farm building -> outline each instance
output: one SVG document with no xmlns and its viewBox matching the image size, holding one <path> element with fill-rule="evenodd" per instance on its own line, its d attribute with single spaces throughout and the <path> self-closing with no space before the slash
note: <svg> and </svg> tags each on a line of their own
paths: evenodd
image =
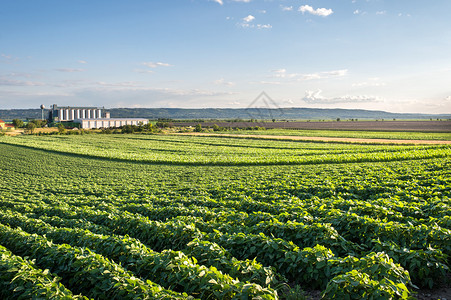
<svg viewBox="0 0 451 300">
<path fill-rule="evenodd" d="M 8 129 L 12 130 L 15 129 L 15 126 L 11 124 L 7 124 L 2 120 L 0 120 L 0 130 L 4 130 Z"/>
</svg>

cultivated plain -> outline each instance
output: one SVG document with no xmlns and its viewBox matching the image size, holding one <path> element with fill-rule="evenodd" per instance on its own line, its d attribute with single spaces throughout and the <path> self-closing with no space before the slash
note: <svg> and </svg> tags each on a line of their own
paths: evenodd
<svg viewBox="0 0 451 300">
<path fill-rule="evenodd" d="M 303 290 L 317 290 L 326 298 L 355 297 L 359 299 L 408 299 L 419 289 L 435 288 L 446 285 L 451 249 L 451 145 L 358 144 L 345 142 L 335 143 L 220 136 L 152 135 L 90 135 L 73 135 L 0 137 L 0 211 L 0 297 L 14 299 L 31 295 L 53 298 L 138 299 L 175 299 L 190 298 L 213 299 L 300 299 Z"/>
</svg>

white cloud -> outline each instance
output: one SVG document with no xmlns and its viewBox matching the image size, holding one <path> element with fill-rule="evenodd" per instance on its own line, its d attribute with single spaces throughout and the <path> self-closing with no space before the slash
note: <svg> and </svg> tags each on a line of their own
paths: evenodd
<svg viewBox="0 0 451 300">
<path fill-rule="evenodd" d="M 87 64 L 87 61 L 83 60 L 78 60 L 78 63 L 83 64 Z"/>
<path fill-rule="evenodd" d="M 292 11 L 293 10 L 293 6 L 285 6 L 281 5 L 282 12 L 283 11 Z"/>
<path fill-rule="evenodd" d="M 366 11 L 362 11 L 358 9 L 354 11 L 353 14 L 356 15 L 365 15 L 368 13 Z"/>
<path fill-rule="evenodd" d="M 0 86 L 43 86 L 44 84 L 40 82 L 25 81 L 19 80 L 15 80 L 7 78 L 0 77 Z"/>
<path fill-rule="evenodd" d="M 213 83 L 217 85 L 222 85 L 231 86 L 235 85 L 235 83 L 227 81 L 225 81 L 222 77 L 221 79 L 215 80 Z"/>
<path fill-rule="evenodd" d="M 265 29 L 271 29 L 273 25 L 269 24 L 250 24 L 257 18 L 253 17 L 255 16 L 249 15 L 241 20 L 243 20 L 243 22 L 236 24 L 244 28 L 248 28 Z"/>
<path fill-rule="evenodd" d="M 271 85 L 280 85 L 284 84 L 282 82 L 274 81 L 262 81 L 258 82 L 250 82 L 253 84 L 258 83 L 256 84 Z"/>
<path fill-rule="evenodd" d="M 100 82 L 96 82 L 96 84 L 100 86 L 115 87 L 134 87 L 132 88 L 140 87 L 140 83 L 138 82 L 122 82 L 114 83 Z"/>
<path fill-rule="evenodd" d="M 303 14 L 307 12 L 308 13 L 319 16 L 325 17 L 330 15 L 333 14 L 333 10 L 332 9 L 320 8 L 314 9 L 312 6 L 308 5 L 303 5 L 297 10 L 299 11 L 303 13 Z"/>
<path fill-rule="evenodd" d="M 347 69 L 328 71 L 312 73 L 308 73 L 304 74 L 300 73 L 288 73 L 286 69 L 279 69 L 277 70 L 273 70 L 272 72 L 274 73 L 273 77 L 280 78 L 295 79 L 298 81 L 312 80 L 319 79 L 324 79 L 331 78 L 342 77 L 347 75 L 348 71 Z"/>
<path fill-rule="evenodd" d="M 144 93 L 148 92 L 174 96 L 207 96 L 230 95 L 235 94 L 231 92 L 218 92 L 206 90 L 198 89 L 188 89 L 166 88 L 161 88 L 149 87 L 142 83 L 144 82 L 134 81 L 126 81 L 124 82 L 98 82 L 94 83 L 95 87 L 88 87 L 84 89 L 80 89 L 79 92 L 88 91 L 94 93 L 102 93 L 125 92 L 133 93 L 137 92 Z"/>
<path fill-rule="evenodd" d="M 385 11 L 378 11 L 377 10 L 376 15 L 386 15 L 387 12 Z"/>
<path fill-rule="evenodd" d="M 150 74 L 155 72 L 151 70 L 135 69 L 134 68 L 133 72 L 137 73 L 146 74 Z"/>
<path fill-rule="evenodd" d="M 382 82 L 381 83 L 379 78 L 369 78 L 368 80 L 361 82 L 353 83 L 352 86 L 355 87 L 375 87 L 386 86 L 386 83 Z"/>
<path fill-rule="evenodd" d="M 172 67 L 172 65 L 164 63 L 157 63 L 157 66 L 162 67 Z"/>
<path fill-rule="evenodd" d="M 77 87 L 91 85 L 96 84 L 92 82 L 85 80 L 78 79 L 76 80 L 63 80 L 62 82 L 50 84 L 50 86 L 60 88 Z"/>
<path fill-rule="evenodd" d="M 348 95 L 341 97 L 329 98 L 321 96 L 322 90 L 318 89 L 319 90 L 313 91 L 309 90 L 305 91 L 305 96 L 301 99 L 308 103 L 321 104 L 325 104 L 348 103 L 364 103 L 381 101 L 381 99 L 377 97 L 370 96 L 364 95 L 352 96 Z"/>
<path fill-rule="evenodd" d="M 297 77 L 301 74 L 292 73 L 288 73 L 286 69 L 279 69 L 271 71 L 274 73 L 274 77 L 279 78 L 292 78 Z"/>
<path fill-rule="evenodd" d="M 446 101 L 451 101 L 451 96 L 449 96 L 444 99 Z"/>
<path fill-rule="evenodd" d="M 248 28 L 261 29 L 271 29 L 272 27 L 272 25 L 270 24 L 255 24 L 257 25 L 246 23 L 242 23 L 238 25 L 244 28 Z"/>
<path fill-rule="evenodd" d="M 221 0 L 212 0 L 212 1 L 217 3 L 221 5 L 223 5 L 223 1 Z"/>
<path fill-rule="evenodd" d="M 257 24 L 256 27 L 258 29 L 271 29 L 272 27 L 272 25 L 268 24 Z"/>
<path fill-rule="evenodd" d="M 34 76 L 30 73 L 22 72 L 12 72 L 5 75 L 8 77 L 21 77 L 30 78 Z M 2 77 L 4 77 L 3 75 Z"/>
<path fill-rule="evenodd" d="M 234 2 L 238 2 L 249 3 L 252 1 L 250 0 L 232 0 Z"/>
<path fill-rule="evenodd" d="M 57 70 L 55 71 L 62 72 L 70 73 L 79 72 L 83 72 L 86 70 L 84 69 L 68 68 L 59 68 L 54 70 Z"/>
<path fill-rule="evenodd" d="M 62 99 L 73 96 L 71 93 L 54 92 L 50 92 L 26 91 L 23 90 L 19 91 L 2 91 L 0 98 L 0 106 L 3 108 L 8 108 L 17 109 L 22 108 L 26 109 L 31 108 L 38 108 L 40 104 L 47 103 L 61 103 Z M 20 101 L 16 101 L 16 99 L 20 99 Z"/>
<path fill-rule="evenodd" d="M 174 89 L 152 89 L 154 90 L 158 90 L 162 91 L 167 94 L 177 96 L 211 96 L 228 95 L 232 95 L 235 93 L 221 92 L 217 92 L 205 90 L 197 89 L 182 90 Z"/>
<path fill-rule="evenodd" d="M 20 59 L 17 57 L 11 56 L 13 55 L 9 55 L 2 53 L 0 55 L 0 61 L 7 62 L 16 61 Z"/>
<path fill-rule="evenodd" d="M 275 73 L 278 74 L 282 74 L 286 73 L 286 69 L 278 69 L 271 71 Z"/>
<path fill-rule="evenodd" d="M 339 77 L 347 75 L 348 71 L 347 69 L 343 69 L 341 70 L 337 70 L 324 72 L 318 73 L 324 77 L 328 78 L 331 77 Z"/>
<path fill-rule="evenodd" d="M 172 65 L 167 63 L 157 62 L 145 62 L 141 64 L 150 68 L 165 67 L 171 67 Z"/>
<path fill-rule="evenodd" d="M 253 21 L 254 19 L 255 21 L 255 17 L 251 15 L 246 16 L 248 17 L 243 18 L 243 21 L 247 23 L 249 23 Z"/>
<path fill-rule="evenodd" d="M 203 107 L 213 107 L 212 103 L 219 104 L 225 103 L 236 99 L 236 94 L 229 92 L 221 92 L 199 89 L 160 88 L 147 86 L 143 83 L 135 82 L 120 82 L 116 83 L 100 82 L 83 87 L 70 89 L 70 91 L 58 89 L 41 91 L 30 88 L 28 90 L 23 88 L 19 91 L 9 90 L 3 90 L 0 96 L 0 106 L 3 108 L 22 108 L 38 107 L 43 103 L 58 103 L 61 105 L 70 105 L 76 103 L 80 106 L 92 106 L 94 102 L 96 106 L 115 107 L 167 107 L 171 102 L 176 107 L 184 108 Z M 15 101 L 15 99 L 20 99 L 20 101 Z"/>
</svg>

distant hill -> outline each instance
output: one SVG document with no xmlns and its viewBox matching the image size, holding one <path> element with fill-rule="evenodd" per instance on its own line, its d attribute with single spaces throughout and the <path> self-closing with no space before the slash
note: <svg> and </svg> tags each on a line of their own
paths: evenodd
<svg viewBox="0 0 451 300">
<path fill-rule="evenodd" d="M 349 109 L 326 109 L 304 108 L 285 108 L 277 109 L 255 108 L 240 109 L 222 108 L 190 109 L 172 108 L 114 108 L 106 110 L 111 113 L 111 117 L 120 118 L 127 118 L 136 117 L 154 119 L 171 119 L 182 120 L 205 119 L 225 120 L 226 119 L 240 119 L 244 120 L 253 119 L 261 120 L 265 119 L 269 120 L 273 119 L 282 120 L 306 120 L 310 119 L 315 120 L 327 119 L 327 120 L 340 118 L 345 119 L 428 119 L 451 119 L 451 114 L 405 114 L 380 111 Z M 11 109 L 9 110 L 0 110 L 0 119 L 5 120 L 11 120 L 15 118 L 24 119 L 37 119 L 41 117 L 41 109 Z"/>
<path fill-rule="evenodd" d="M 4 120 L 5 121 L 9 121 L 13 119 L 28 119 L 26 118 L 32 119 L 36 119 L 41 118 L 41 110 L 39 109 L 15 109 L 1 110 L 0 108 L 0 119 Z"/>
</svg>

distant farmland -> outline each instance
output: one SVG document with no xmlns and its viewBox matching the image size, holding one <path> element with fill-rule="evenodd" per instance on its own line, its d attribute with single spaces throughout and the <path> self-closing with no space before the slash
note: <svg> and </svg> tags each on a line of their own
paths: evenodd
<svg viewBox="0 0 451 300">
<path fill-rule="evenodd" d="M 363 131 L 367 130 L 376 131 L 407 131 L 430 132 L 451 132 L 451 121 L 339 121 L 329 122 L 327 122 L 205 122 L 201 123 L 203 127 L 210 127 L 216 124 L 221 127 L 232 128 L 245 128 L 258 126 L 267 128 L 268 129 L 279 129 L 283 128 L 288 129 L 317 130 L 354 130 Z M 198 122 L 174 122 L 174 126 L 195 126 Z"/>
</svg>

